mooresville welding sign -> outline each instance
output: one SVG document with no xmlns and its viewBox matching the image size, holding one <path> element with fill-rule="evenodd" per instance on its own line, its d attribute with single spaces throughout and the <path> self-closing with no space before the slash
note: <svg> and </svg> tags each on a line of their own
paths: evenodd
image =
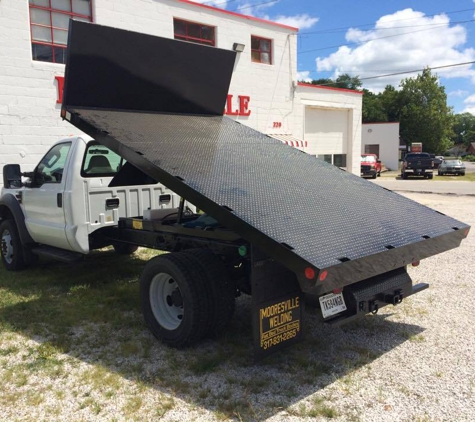
<svg viewBox="0 0 475 422">
<path fill-rule="evenodd" d="M 289 341 L 296 340 L 300 337 L 302 328 L 301 323 L 301 297 L 297 295 L 281 301 L 272 303 L 266 303 L 259 308 L 259 320 L 260 334 L 259 343 L 262 351 L 267 351 L 278 346 L 287 346 Z"/>
</svg>

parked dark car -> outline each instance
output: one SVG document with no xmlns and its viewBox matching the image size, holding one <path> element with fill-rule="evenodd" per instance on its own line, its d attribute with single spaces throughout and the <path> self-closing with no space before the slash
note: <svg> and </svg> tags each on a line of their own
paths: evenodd
<svg viewBox="0 0 475 422">
<path fill-rule="evenodd" d="M 409 153 L 405 156 L 402 164 L 401 173 L 401 178 L 406 179 L 410 176 L 421 176 L 425 178 L 432 179 L 433 175 L 434 162 L 429 153 L 420 153 Z"/>
<path fill-rule="evenodd" d="M 443 160 L 438 169 L 438 175 L 441 176 L 448 174 L 460 175 L 464 176 L 466 168 L 462 161 L 458 160 Z"/>
</svg>

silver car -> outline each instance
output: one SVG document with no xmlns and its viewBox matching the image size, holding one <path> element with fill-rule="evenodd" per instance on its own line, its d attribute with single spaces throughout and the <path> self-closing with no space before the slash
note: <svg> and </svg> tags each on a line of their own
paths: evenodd
<svg viewBox="0 0 475 422">
<path fill-rule="evenodd" d="M 458 160 L 443 160 L 441 164 L 439 165 L 438 170 L 438 175 L 441 176 L 448 174 L 460 175 L 464 176 L 466 168 L 462 161 Z"/>
</svg>

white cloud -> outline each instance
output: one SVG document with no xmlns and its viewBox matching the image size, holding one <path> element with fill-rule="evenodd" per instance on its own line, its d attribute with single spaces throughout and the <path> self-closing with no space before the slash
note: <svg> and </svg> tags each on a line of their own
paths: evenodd
<svg viewBox="0 0 475 422">
<path fill-rule="evenodd" d="M 470 104 L 473 103 L 474 107 L 475 105 L 475 94 L 471 95 L 464 100 L 465 105 L 466 104 Z"/>
<path fill-rule="evenodd" d="M 472 114 L 475 115 L 475 106 L 471 107 L 466 107 L 462 112 L 462 113 L 466 113 L 467 112 Z"/>
<path fill-rule="evenodd" d="M 312 80 L 312 78 L 310 76 L 310 71 L 299 71 L 301 72 L 297 72 L 297 79 L 298 81 L 311 82 Z"/>
<path fill-rule="evenodd" d="M 449 92 L 447 95 L 449 96 L 456 97 L 462 97 L 468 94 L 468 91 L 460 90 L 460 89 L 458 90 Z"/>
<path fill-rule="evenodd" d="M 293 27 L 296 27 L 300 29 L 307 29 L 311 27 L 319 21 L 319 18 L 315 17 L 311 17 L 310 15 L 306 14 L 300 14 L 302 15 L 286 16 L 280 15 L 272 19 L 275 22 L 279 23 Z"/>
<path fill-rule="evenodd" d="M 190 0 L 197 3 L 205 4 L 210 6 L 217 7 L 221 8 L 226 9 L 226 8 L 228 1 L 229 0 Z"/>
<path fill-rule="evenodd" d="M 450 26 L 450 19 L 444 14 L 431 17 L 426 17 L 423 13 L 408 9 L 404 9 L 393 14 L 381 17 L 375 24 L 375 28 L 367 31 L 356 29 L 347 30 L 346 37 L 348 43 L 358 43 L 357 47 L 352 45 L 340 47 L 338 51 L 326 57 L 318 57 L 316 61 L 317 71 L 334 71 L 333 78 L 345 72 L 361 78 L 420 69 L 428 66 L 434 67 L 466 62 L 475 61 L 475 48 L 462 48 L 466 42 L 466 29 L 460 25 Z M 397 87 L 403 78 L 415 76 L 415 72 L 401 75 L 363 81 L 364 87 L 376 91 L 382 91 L 386 85 L 390 84 Z M 471 78 L 475 83 L 475 71 L 469 65 L 433 70 L 439 77 L 452 78 L 458 77 Z"/>
<path fill-rule="evenodd" d="M 255 3 L 253 4 L 247 1 L 241 3 L 236 7 L 234 7 L 237 13 L 256 17 L 285 25 L 302 29 L 306 29 L 310 28 L 318 22 L 319 18 L 306 14 L 288 15 L 290 16 L 282 15 L 272 16 L 266 13 L 266 10 L 276 5 L 281 0 L 276 0 L 272 2 L 264 2 L 263 4 Z M 231 0 L 190 0 L 195 2 L 226 9 L 227 5 Z"/>
</svg>

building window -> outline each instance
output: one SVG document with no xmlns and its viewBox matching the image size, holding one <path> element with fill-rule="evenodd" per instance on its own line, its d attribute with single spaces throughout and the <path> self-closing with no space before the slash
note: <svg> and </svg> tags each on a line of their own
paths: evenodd
<svg viewBox="0 0 475 422">
<path fill-rule="evenodd" d="M 198 23 L 190 22 L 178 19 L 174 19 L 174 37 L 175 39 L 187 41 L 195 43 L 207 45 L 211 46 L 215 46 L 215 27 L 205 25 Z"/>
<path fill-rule="evenodd" d="M 32 46 L 32 56 L 33 60 L 57 63 L 65 63 L 66 59 L 66 52 L 69 22 L 71 18 L 91 23 L 92 19 L 91 0 L 29 0 L 30 22 Z"/>
<path fill-rule="evenodd" d="M 255 36 L 251 36 L 251 52 L 252 62 L 262 63 L 267 64 L 272 64 L 272 56 L 271 52 L 272 46 L 272 40 L 259 37 Z"/>
<path fill-rule="evenodd" d="M 333 159 L 333 164 L 338 167 L 346 167 L 346 154 L 334 154 Z"/>
<path fill-rule="evenodd" d="M 316 157 L 330 164 L 332 164 L 338 167 L 346 167 L 347 163 L 347 158 L 346 154 L 320 154 L 322 155 L 317 155 Z"/>
</svg>

